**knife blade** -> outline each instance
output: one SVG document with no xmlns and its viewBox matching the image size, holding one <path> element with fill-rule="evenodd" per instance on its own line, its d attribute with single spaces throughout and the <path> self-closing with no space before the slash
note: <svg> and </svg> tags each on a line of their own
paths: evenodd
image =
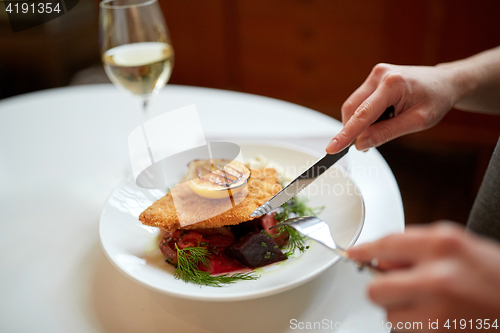
<svg viewBox="0 0 500 333">
<path fill-rule="evenodd" d="M 326 154 L 279 192 L 249 215 L 252 217 L 258 217 L 266 214 L 276 209 L 292 198 L 296 195 L 325 172 L 333 165 L 348 153 L 349 149 L 354 143 L 354 142 L 341 151 L 335 154 Z M 373 124 L 392 118 L 395 114 L 394 107 L 390 105 L 384 112 Z"/>
</svg>

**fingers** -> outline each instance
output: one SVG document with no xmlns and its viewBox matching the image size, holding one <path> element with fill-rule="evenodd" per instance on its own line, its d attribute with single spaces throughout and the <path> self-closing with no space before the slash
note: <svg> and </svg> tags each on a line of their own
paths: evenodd
<svg viewBox="0 0 500 333">
<path fill-rule="evenodd" d="M 368 291 L 370 299 L 374 302 L 388 309 L 399 308 L 405 308 L 411 306 L 422 291 L 421 291 L 419 275 L 414 273 L 415 272 L 404 270 L 406 271 L 396 271 L 389 274 L 379 274 L 370 285 Z"/>
<path fill-rule="evenodd" d="M 416 261 L 420 258 L 421 254 L 420 250 L 426 238 L 425 233 L 416 228 L 414 228 L 404 234 L 393 234 L 385 237 L 373 242 L 364 244 L 348 249 L 347 252 L 350 259 L 366 262 L 370 262 L 374 259 L 376 259 L 380 262 L 385 261 L 390 261 L 400 263 L 401 265 L 410 264 Z"/>
<path fill-rule="evenodd" d="M 362 103 L 365 100 L 375 91 L 384 75 L 391 69 L 391 65 L 381 63 L 376 65 L 372 70 L 366 79 L 361 86 L 352 93 L 347 99 L 342 106 L 342 119 L 344 126 L 348 120 L 349 120 L 356 110 Z"/>
<path fill-rule="evenodd" d="M 405 269 L 411 267 L 411 263 L 398 261 L 384 260 L 378 260 L 377 258 L 377 269 L 383 272 L 386 271 L 394 270 L 399 269 L 397 270 Z"/>
<path fill-rule="evenodd" d="M 376 80 L 370 75 L 361 86 L 353 93 L 349 97 L 344 103 L 341 110 L 342 114 L 342 121 L 344 126 L 364 100 L 365 100 L 375 91 L 378 84 L 378 80 Z"/>
<path fill-rule="evenodd" d="M 385 85 L 379 85 L 375 91 L 367 98 L 360 105 L 345 124 L 342 130 L 335 136 L 327 147 L 326 152 L 330 154 L 340 151 L 346 147 L 352 142 L 372 124 L 373 124 L 388 107 L 395 104 L 400 98 L 401 94 L 401 90 L 396 87 L 384 84 Z"/>
<path fill-rule="evenodd" d="M 348 249 L 347 253 L 350 259 L 366 262 L 370 262 L 374 259 L 381 261 L 390 261 L 405 262 L 412 261 L 414 257 L 410 254 L 403 253 L 399 251 L 399 247 L 404 247 L 404 236 L 400 235 L 389 235 L 379 240 L 369 243 L 367 243 Z M 393 252 L 397 249 L 397 253 Z"/>
<path fill-rule="evenodd" d="M 455 224 L 442 222 L 423 226 L 412 226 L 407 228 L 405 234 L 393 234 L 385 237 L 373 242 L 363 244 L 346 250 L 350 259 L 366 262 L 370 262 L 374 259 L 377 259 L 382 269 L 407 267 L 419 262 L 433 258 L 447 256 L 462 253 L 464 246 L 464 242 L 467 237 L 464 233 L 463 229 Z"/>
<path fill-rule="evenodd" d="M 377 147 L 389 141 L 398 137 L 424 129 L 426 124 L 423 118 L 425 116 L 419 116 L 424 112 L 409 109 L 395 117 L 391 119 L 374 124 L 366 129 L 356 140 L 356 149 L 361 150 L 365 150 L 370 148 Z"/>
</svg>

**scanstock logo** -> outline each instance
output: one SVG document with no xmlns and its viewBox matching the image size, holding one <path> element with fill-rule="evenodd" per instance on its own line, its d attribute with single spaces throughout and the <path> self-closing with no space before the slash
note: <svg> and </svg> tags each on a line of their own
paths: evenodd
<svg viewBox="0 0 500 333">
<path fill-rule="evenodd" d="M 40 25 L 55 19 L 65 14 L 71 10 L 77 5 L 79 0 L 15 0 L 10 1 L 6 0 L 0 0 L 0 1 L 4 3 L 6 12 L 9 19 L 10 25 L 13 32 L 18 32 Z"/>
</svg>

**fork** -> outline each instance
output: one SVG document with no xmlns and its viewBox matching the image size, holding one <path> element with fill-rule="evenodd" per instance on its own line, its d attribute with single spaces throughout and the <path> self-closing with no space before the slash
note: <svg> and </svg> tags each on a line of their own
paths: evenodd
<svg viewBox="0 0 500 333">
<path fill-rule="evenodd" d="M 331 234 L 329 226 L 319 218 L 311 216 L 306 216 L 304 217 L 297 217 L 289 219 L 270 228 L 271 229 L 286 225 L 293 228 L 302 234 L 322 244 L 328 248 L 334 251 L 342 257 L 354 262 L 360 271 L 366 269 L 374 273 L 380 272 L 377 266 L 376 259 L 369 263 L 354 260 L 350 258 L 345 250 L 336 244 Z"/>
</svg>

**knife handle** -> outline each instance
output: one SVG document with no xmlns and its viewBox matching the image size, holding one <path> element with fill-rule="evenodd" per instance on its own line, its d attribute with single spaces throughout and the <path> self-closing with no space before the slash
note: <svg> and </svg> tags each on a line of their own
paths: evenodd
<svg viewBox="0 0 500 333">
<path fill-rule="evenodd" d="M 394 106 L 391 106 L 387 108 L 382 114 L 372 125 L 377 123 L 383 121 L 393 118 L 395 115 L 395 111 Z M 354 146 L 357 138 L 355 140 L 351 142 L 349 146 L 346 147 L 346 149 L 351 148 L 349 147 Z"/>
<path fill-rule="evenodd" d="M 382 114 L 373 124 L 386 120 L 393 118 L 395 115 L 395 111 L 394 106 L 391 106 L 387 108 Z"/>
</svg>

